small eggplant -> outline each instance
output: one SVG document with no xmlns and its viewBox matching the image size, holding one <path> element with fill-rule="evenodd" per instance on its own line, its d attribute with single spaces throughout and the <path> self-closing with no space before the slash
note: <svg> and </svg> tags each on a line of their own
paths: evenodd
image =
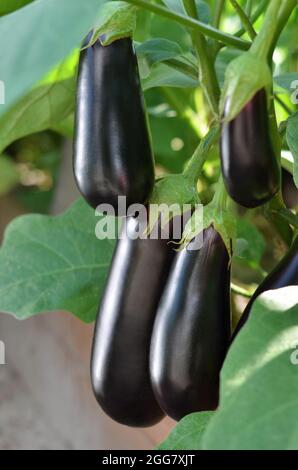
<svg viewBox="0 0 298 470">
<path fill-rule="evenodd" d="M 117 212 L 118 204 L 118 196 L 126 196 L 126 206 L 136 203 L 142 204 L 148 199 L 154 184 L 154 166 L 149 133 L 144 107 L 144 102 L 141 90 L 136 57 L 131 38 L 125 38 L 116 41 L 107 46 L 102 46 L 99 40 L 93 45 L 81 51 L 77 85 L 74 151 L 74 174 L 78 188 L 88 203 L 95 208 L 101 203 L 110 204 Z"/>
<path fill-rule="evenodd" d="M 217 408 L 219 397 L 219 375 L 227 350 L 230 339 L 231 330 L 230 307 L 230 281 L 229 254 L 221 237 L 211 225 L 204 233 L 203 247 L 199 250 L 189 250 L 196 241 L 196 237 L 190 245 L 177 253 L 162 297 L 159 306 L 154 326 L 151 346 L 150 361 L 151 378 L 155 394 L 159 404 L 166 414 L 177 420 L 192 412 L 211 410 Z"/>
<path fill-rule="evenodd" d="M 250 100 L 236 118 L 229 122 L 223 122 L 221 134 L 221 159 L 223 176 L 227 190 L 231 197 L 239 204 L 248 208 L 253 208 L 261 205 L 268 201 L 275 195 L 279 188 L 280 182 L 280 168 L 271 142 L 267 108 L 267 99 L 265 90 L 262 89 Z M 226 114 L 228 113 L 229 101 L 226 102 Z"/>
</svg>

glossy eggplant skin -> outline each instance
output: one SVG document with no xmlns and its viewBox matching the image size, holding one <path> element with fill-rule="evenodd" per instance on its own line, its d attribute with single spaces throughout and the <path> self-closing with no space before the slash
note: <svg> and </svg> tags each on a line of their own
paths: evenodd
<svg viewBox="0 0 298 470">
<path fill-rule="evenodd" d="M 254 301 L 260 295 L 265 291 L 277 289 L 293 285 L 298 285 L 298 236 L 297 236 L 288 252 L 281 260 L 275 268 L 263 281 L 256 290 L 245 309 L 233 333 L 231 342 L 232 342 L 245 324 L 249 318 Z"/>
<path fill-rule="evenodd" d="M 227 123 L 223 122 L 221 134 L 221 159 L 223 176 L 227 190 L 231 197 L 239 204 L 248 208 L 253 208 L 261 205 L 268 201 L 275 195 L 279 188 L 280 182 L 280 170 L 271 141 L 267 109 L 267 104 L 266 91 L 263 89 L 258 92 L 244 108 L 235 119 Z M 229 102 L 227 100 L 226 109 L 226 113 L 228 110 Z"/>
<path fill-rule="evenodd" d="M 116 41 L 107 46 L 102 46 L 99 40 L 92 46 L 82 50 L 80 57 L 77 86 L 74 150 L 74 174 L 78 188 L 88 203 L 95 208 L 100 204 L 104 203 L 111 204 L 117 211 L 118 196 L 125 196 L 127 206 L 136 203 L 142 204 L 148 199 L 154 184 L 154 165 L 149 132 L 144 107 L 144 102 L 141 90 L 136 57 L 131 38 L 124 38 Z"/>
<path fill-rule="evenodd" d="M 152 330 L 158 304 L 175 252 L 173 245 L 162 239 L 131 239 L 138 227 L 137 220 L 130 216 L 127 220 L 127 233 L 124 226 L 121 233 L 126 235 L 118 241 L 102 300 L 99 309 L 94 335 L 91 363 L 91 377 L 93 389 L 98 402 L 105 412 L 114 420 L 126 425 L 143 427 L 153 425 L 163 417 L 163 413 L 157 403 L 152 390 L 149 371 L 149 355 Z"/>
<path fill-rule="evenodd" d="M 159 305 L 152 336 L 150 359 L 151 380 L 156 397 L 160 406 L 164 412 L 174 419 L 179 420 L 189 413 L 214 409 L 218 406 L 219 394 L 219 373 L 227 351 L 231 332 L 230 305 L 230 281 L 229 256 L 225 246 L 219 234 L 210 226 L 204 233 L 204 241 L 201 250 L 189 251 L 186 247 L 177 254 Z"/>
</svg>

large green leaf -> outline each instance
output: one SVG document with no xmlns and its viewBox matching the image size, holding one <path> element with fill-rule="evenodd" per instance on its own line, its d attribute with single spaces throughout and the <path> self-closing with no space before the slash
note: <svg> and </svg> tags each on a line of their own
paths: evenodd
<svg viewBox="0 0 298 470">
<path fill-rule="evenodd" d="M 221 397 L 219 409 L 211 420 L 203 439 L 202 449 L 220 449 L 231 450 L 246 449 L 252 450 L 283 449 L 298 449 L 298 400 L 297 396 L 298 384 L 298 320 L 298 290 L 295 286 L 267 292 L 258 298 L 252 310 L 251 317 L 234 342 L 225 362 L 221 376 Z"/>
<path fill-rule="evenodd" d="M 55 217 L 36 215 L 23 216 L 14 220 L 9 226 L 5 234 L 4 242 L 0 252 L 0 311 L 13 314 L 20 319 L 24 319 L 38 313 L 47 311 L 64 310 L 71 312 L 86 322 L 93 321 L 110 262 L 114 246 L 114 240 L 98 240 L 95 235 L 95 226 L 98 221 L 93 210 L 80 198 L 65 214 Z"/>
<path fill-rule="evenodd" d="M 158 447 L 159 450 L 200 450 L 202 437 L 211 417 L 213 416 L 213 412 L 203 412 L 201 413 L 194 413 L 187 416 L 180 421 L 177 425 L 171 432 L 165 441 L 161 443 Z"/>
<path fill-rule="evenodd" d="M 295 183 L 297 188 L 298 188 L 298 112 L 294 114 L 294 115 L 290 117 L 288 121 L 286 134 L 287 136 L 287 141 L 290 149 L 293 156 L 294 162 L 294 167 L 293 174 Z"/>
<path fill-rule="evenodd" d="M 4 149 L 11 143 L 18 139 L 27 135 L 47 129 L 52 128 L 71 114 L 74 109 L 75 87 L 75 73 L 78 57 L 78 50 L 71 57 L 65 61 L 52 72 L 36 87 L 26 95 L 7 111 L 0 119 L 0 153 Z"/>
<path fill-rule="evenodd" d="M 50 70 L 68 56 L 75 47 L 79 46 L 83 38 L 87 33 L 104 0 L 38 0 L 10 14 L 0 18 L 0 41 L 2 45 L 1 64 L 1 78 L 5 86 L 5 104 L 0 106 L 0 114 L 5 112 L 23 95 Z"/>
</svg>

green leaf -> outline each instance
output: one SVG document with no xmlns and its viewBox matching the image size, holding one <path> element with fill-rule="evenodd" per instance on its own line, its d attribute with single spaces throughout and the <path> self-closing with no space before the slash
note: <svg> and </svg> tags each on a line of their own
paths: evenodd
<svg viewBox="0 0 298 470">
<path fill-rule="evenodd" d="M 0 18 L 0 41 L 2 45 L 1 66 L 1 78 L 5 87 L 5 104 L 0 106 L 0 113 L 4 114 L 17 100 L 27 92 L 53 68 L 69 55 L 75 47 L 78 47 L 90 28 L 94 19 L 105 0 L 40 0 L 35 1 L 15 12 Z"/>
<path fill-rule="evenodd" d="M 297 88 L 297 84 L 294 88 L 293 82 L 294 83 L 295 81 L 298 82 L 298 73 L 293 72 L 293 73 L 282 74 L 274 77 L 274 83 L 275 81 L 278 85 L 278 86 L 290 92 Z"/>
<path fill-rule="evenodd" d="M 103 45 L 108 45 L 118 39 L 126 37 L 131 37 L 136 27 L 136 16 L 137 8 L 133 5 L 131 5 L 123 1 L 119 1 L 110 1 L 104 4 L 101 8 L 97 18 L 93 26 L 93 33 L 89 43 L 90 46 L 92 44 L 102 35 L 101 41 Z"/>
<path fill-rule="evenodd" d="M 149 65 L 159 62 L 174 58 L 182 54 L 183 52 L 180 46 L 176 42 L 161 38 L 157 38 L 153 39 L 150 39 L 136 46 L 136 51 L 139 58 L 145 58 Z"/>
<path fill-rule="evenodd" d="M 237 243 L 235 251 L 235 257 L 245 262 L 251 266 L 255 267 L 259 266 L 260 262 L 265 250 L 266 244 L 264 239 L 262 235 L 256 227 L 252 223 L 245 219 L 239 218 L 237 221 Z"/>
<path fill-rule="evenodd" d="M 295 183 L 297 188 L 298 188 L 298 112 L 291 116 L 288 120 L 288 121 L 286 133 L 287 141 L 294 160 L 294 169 L 293 174 Z"/>
<path fill-rule="evenodd" d="M 298 343 L 298 290 L 296 286 L 266 292 L 255 301 L 249 320 L 235 340 L 226 359 L 221 375 L 221 393 L 220 406 L 210 422 L 203 438 L 203 449 L 248 450 L 287 450 L 298 449 L 298 410 L 297 403 L 298 375 L 297 365 L 298 353 L 297 349 Z"/>
<path fill-rule="evenodd" d="M 0 7 L 0 16 L 2 16 L 12 12 L 20 8 L 21 8 L 27 4 L 32 2 L 34 0 L 1 0 Z"/>
<path fill-rule="evenodd" d="M 93 210 L 80 198 L 68 211 L 61 215 L 54 217 L 38 215 L 28 215 L 17 218 L 9 225 L 5 233 L 3 245 L 0 251 L 0 311 L 12 314 L 19 319 L 24 319 L 41 312 L 64 310 L 71 312 L 85 322 L 92 322 L 95 318 L 98 304 L 109 266 L 114 246 L 114 240 L 98 240 L 95 235 L 95 228 L 98 221 Z"/>
<path fill-rule="evenodd" d="M 142 83 L 142 87 L 144 91 L 145 91 L 151 88 L 166 86 L 170 87 L 187 88 L 194 88 L 198 86 L 198 81 L 191 78 L 187 75 L 168 66 L 162 63 L 158 63 L 153 65 L 149 74 L 147 77 L 143 78 Z"/>
<path fill-rule="evenodd" d="M 0 155 L 0 196 L 1 196 L 9 192 L 19 181 L 20 177 L 15 165 L 13 161 L 8 157 L 4 155 Z"/>
<path fill-rule="evenodd" d="M 228 101 L 228 112 L 225 113 L 225 119 L 229 121 L 235 118 L 243 108 L 258 91 L 263 88 L 268 89 L 272 83 L 271 71 L 268 64 L 265 60 L 254 55 L 249 52 L 246 52 L 229 63 L 225 75 L 225 81 L 221 96 L 220 109 L 220 114 L 223 115 Z"/>
<path fill-rule="evenodd" d="M 78 50 L 69 58 L 56 68 L 36 87 L 21 99 L 0 118 L 0 152 L 13 142 L 18 139 L 27 135 L 54 127 L 74 111 L 75 90 L 76 82 L 75 75 L 78 59 Z"/>
<path fill-rule="evenodd" d="M 157 450 L 201 450 L 201 440 L 205 430 L 214 412 L 203 412 L 201 413 L 194 413 L 187 416 L 183 418 L 171 432 L 165 441 L 158 446 Z"/>
</svg>

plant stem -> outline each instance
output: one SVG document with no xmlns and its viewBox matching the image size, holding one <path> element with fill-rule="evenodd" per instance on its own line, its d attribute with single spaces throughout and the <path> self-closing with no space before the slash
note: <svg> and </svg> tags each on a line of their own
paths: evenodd
<svg viewBox="0 0 298 470">
<path fill-rule="evenodd" d="M 248 17 L 249 19 L 251 16 L 253 4 L 253 0 L 247 0 L 245 10 L 246 14 Z"/>
<path fill-rule="evenodd" d="M 254 40 L 256 36 L 257 35 L 249 18 L 246 13 L 242 8 L 237 1 L 238 0 L 229 0 L 236 11 L 241 21 L 243 26 L 246 30 L 251 39 Z"/>
<path fill-rule="evenodd" d="M 250 20 L 252 24 L 253 25 L 259 18 L 265 9 L 266 6 L 268 2 L 268 0 L 261 0 L 258 7 L 252 15 Z M 245 28 L 242 27 L 233 35 L 239 37 L 241 36 L 246 32 Z"/>
<path fill-rule="evenodd" d="M 251 18 L 251 24 L 253 25 L 259 18 L 265 9 L 266 6 L 268 2 L 268 0 L 261 0 L 259 5 L 258 7 L 253 14 Z M 242 27 L 237 31 L 234 33 L 234 37 L 240 37 L 244 34 L 246 33 L 246 29 Z M 222 49 L 226 45 L 222 43 L 217 43 L 214 53 L 215 57 L 221 48 Z"/>
<path fill-rule="evenodd" d="M 218 138 L 219 134 L 219 127 L 216 126 L 210 130 L 202 140 L 187 164 L 183 172 L 184 176 L 193 184 L 197 184 L 196 183 L 201 173 L 202 168 L 210 150 Z"/>
<path fill-rule="evenodd" d="M 242 296 L 247 298 L 251 298 L 253 294 L 252 292 L 245 289 L 241 287 L 236 285 L 235 283 L 231 283 L 231 289 L 234 293 Z"/>
<path fill-rule="evenodd" d="M 199 65 L 199 80 L 212 112 L 214 116 L 218 116 L 218 107 L 220 92 L 220 90 L 211 53 L 210 53 L 208 44 L 205 37 L 201 32 L 191 31 L 192 41 L 198 57 Z M 188 15 L 197 20 L 197 8 L 194 0 L 183 0 L 184 7 Z"/>
<path fill-rule="evenodd" d="M 220 26 L 220 22 L 224 7 L 225 3 L 225 0 L 217 0 L 215 9 L 213 21 L 212 23 L 215 28 L 219 28 Z"/>
<path fill-rule="evenodd" d="M 221 210 L 227 210 L 228 196 L 223 179 L 222 174 L 220 174 L 220 176 L 218 180 L 216 190 L 212 200 L 212 204 L 216 205 L 215 206 Z"/>
<path fill-rule="evenodd" d="M 278 23 L 275 19 L 279 17 L 278 16 L 281 6 L 281 0 L 270 0 L 270 3 L 267 9 L 263 23 L 260 31 L 258 35 L 250 48 L 250 52 L 266 59 L 267 59 L 269 52 L 271 48 L 276 35 L 276 31 Z"/>
<path fill-rule="evenodd" d="M 212 38 L 220 41 L 226 44 L 237 48 L 243 50 L 248 50 L 252 44 L 250 42 L 233 36 L 233 35 L 223 32 L 209 25 L 194 19 L 190 18 L 185 15 L 172 11 L 159 5 L 149 2 L 145 0 L 124 0 L 128 3 L 130 3 L 169 19 L 177 22 L 186 27 L 191 28 L 204 34 Z"/>
<path fill-rule="evenodd" d="M 279 37 L 285 26 L 290 16 L 294 9 L 297 5 L 297 0 L 284 0 L 282 5 L 280 11 L 277 22 L 277 25 L 271 47 L 269 53 L 269 58 L 271 58 L 273 54 L 276 45 L 278 41 Z"/>
</svg>

